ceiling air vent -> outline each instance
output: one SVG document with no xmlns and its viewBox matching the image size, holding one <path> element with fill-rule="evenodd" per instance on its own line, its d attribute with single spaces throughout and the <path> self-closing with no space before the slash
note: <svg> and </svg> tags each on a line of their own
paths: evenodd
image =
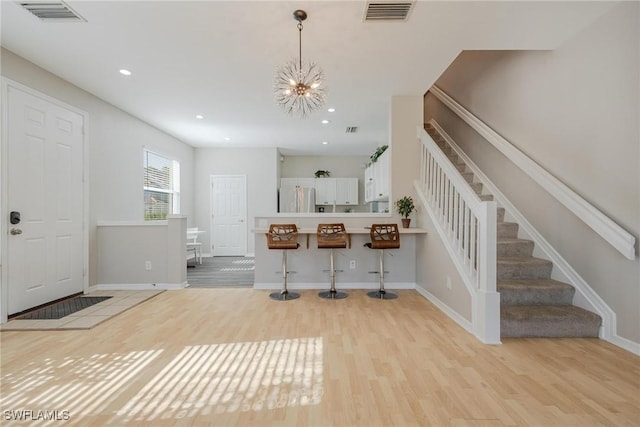
<svg viewBox="0 0 640 427">
<path fill-rule="evenodd" d="M 373 22 L 388 21 L 406 21 L 414 3 L 414 1 L 388 1 L 384 2 L 370 1 L 367 4 L 367 8 L 365 14 L 365 21 Z"/>
<path fill-rule="evenodd" d="M 346 133 L 356 133 L 358 129 L 358 127 L 357 126 L 350 126 L 346 128 Z"/>
<path fill-rule="evenodd" d="M 65 3 L 61 1 L 24 1 L 19 4 L 29 12 L 41 20 L 47 22 L 85 22 L 87 21 L 74 11 Z"/>
</svg>

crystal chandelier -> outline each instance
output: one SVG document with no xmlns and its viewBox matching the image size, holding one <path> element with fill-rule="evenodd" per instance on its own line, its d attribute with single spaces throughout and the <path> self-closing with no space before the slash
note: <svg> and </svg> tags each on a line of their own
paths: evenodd
<svg viewBox="0 0 640 427">
<path fill-rule="evenodd" d="M 275 98 L 276 103 L 282 107 L 287 114 L 299 117 L 306 117 L 324 104 L 325 99 L 324 74 L 320 67 L 314 63 L 302 61 L 301 35 L 303 27 L 302 23 L 307 17 L 307 13 L 302 10 L 297 10 L 293 13 L 294 19 L 298 21 L 297 27 L 299 32 L 299 60 L 291 60 L 278 69 L 276 73 L 274 86 Z"/>
</svg>

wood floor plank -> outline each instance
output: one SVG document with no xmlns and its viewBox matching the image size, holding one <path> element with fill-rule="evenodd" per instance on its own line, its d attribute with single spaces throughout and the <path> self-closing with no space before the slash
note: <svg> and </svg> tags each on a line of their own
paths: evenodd
<svg viewBox="0 0 640 427">
<path fill-rule="evenodd" d="M 351 291 L 348 299 L 332 301 L 319 299 L 314 291 L 303 291 L 301 299 L 285 302 L 269 300 L 267 291 L 231 289 L 189 289 L 165 292 L 90 330 L 64 331 L 8 331 L 0 333 L 0 387 L 2 411 L 40 410 L 69 411 L 71 425 L 236 426 L 493 426 L 636 425 L 640 415 L 640 358 L 598 339 L 512 339 L 494 347 L 481 344 L 415 291 L 399 291 L 399 300 L 383 301 L 367 298 L 365 291 Z"/>
</svg>

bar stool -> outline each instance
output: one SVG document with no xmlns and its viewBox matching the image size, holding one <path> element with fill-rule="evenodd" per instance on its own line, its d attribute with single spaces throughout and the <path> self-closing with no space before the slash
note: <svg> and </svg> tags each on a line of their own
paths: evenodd
<svg viewBox="0 0 640 427">
<path fill-rule="evenodd" d="M 294 224 L 271 224 L 267 236 L 267 244 L 269 249 L 282 250 L 283 254 L 282 259 L 282 278 L 283 282 L 281 291 L 271 293 L 270 298 L 275 300 L 284 301 L 300 298 L 300 294 L 295 292 L 289 292 L 287 288 L 287 276 L 289 272 L 287 269 L 287 251 L 299 248 L 297 226 Z"/>
<path fill-rule="evenodd" d="M 349 295 L 343 291 L 337 291 L 335 287 L 335 274 L 334 249 L 345 248 L 347 247 L 347 235 L 344 224 L 340 223 L 338 224 L 319 224 L 317 230 L 317 244 L 319 249 L 330 249 L 330 275 L 331 279 L 330 286 L 330 290 L 321 292 L 317 295 L 322 298 L 331 299 L 343 299 Z"/>
<path fill-rule="evenodd" d="M 400 236 L 397 224 L 372 224 L 370 232 L 370 236 L 371 242 L 364 245 L 369 248 L 379 250 L 379 271 L 372 271 L 369 273 L 379 273 L 379 290 L 375 291 L 371 291 L 366 294 L 370 297 L 380 299 L 394 299 L 399 298 L 397 294 L 385 291 L 384 284 L 384 249 L 396 249 L 400 248 Z"/>
</svg>

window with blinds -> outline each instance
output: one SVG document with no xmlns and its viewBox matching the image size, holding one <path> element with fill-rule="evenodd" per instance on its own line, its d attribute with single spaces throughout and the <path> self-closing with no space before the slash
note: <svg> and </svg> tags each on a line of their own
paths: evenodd
<svg viewBox="0 0 640 427">
<path fill-rule="evenodd" d="M 180 175 L 178 162 L 144 149 L 143 157 L 144 177 L 144 220 L 162 220 L 166 219 L 168 214 L 179 214 L 179 177 Z"/>
</svg>

